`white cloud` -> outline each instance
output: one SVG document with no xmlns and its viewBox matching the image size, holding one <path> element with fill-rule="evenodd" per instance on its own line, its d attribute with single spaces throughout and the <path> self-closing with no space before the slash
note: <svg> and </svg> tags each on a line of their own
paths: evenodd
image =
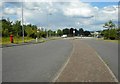
<svg viewBox="0 0 120 84">
<path fill-rule="evenodd" d="M 0 2 L 0 9 L 2 6 L 2 2 Z"/>
<path fill-rule="evenodd" d="M 8 14 L 12 15 L 10 14 L 16 14 L 16 12 L 15 8 L 5 8 L 3 13 L 8 15 Z"/>
<path fill-rule="evenodd" d="M 117 6 L 108 6 L 103 8 L 99 8 L 95 6 L 95 7 L 91 5 L 88 3 L 84 3 L 77 0 L 76 1 L 76 2 L 43 2 L 28 2 L 24 3 L 24 20 L 25 24 L 29 23 L 36 24 L 39 26 L 46 26 L 50 25 L 54 26 L 58 28 L 59 27 L 64 27 L 68 26 L 81 27 L 83 26 L 83 28 L 85 27 L 89 29 L 89 28 L 91 29 L 93 25 L 93 29 L 101 28 L 103 26 L 99 26 L 101 25 L 105 22 L 106 22 L 111 19 L 114 19 L 112 20 L 117 21 L 118 15 L 118 10 Z M 19 20 L 21 20 L 21 8 L 15 7 L 17 8 L 5 8 L 4 13 L 9 14 L 17 14 Z M 78 25 L 76 25 L 77 22 L 81 23 Z M 93 16 L 95 17 L 90 17 Z"/>
<path fill-rule="evenodd" d="M 118 17 L 118 9 L 116 8 L 115 10 L 114 6 L 107 6 L 105 7 L 99 11 L 98 12 L 97 16 L 95 17 L 99 20 L 97 21 L 104 21 L 102 22 L 106 21 L 107 23 L 107 21 L 112 19 L 113 20 L 117 21 Z"/>
<path fill-rule="evenodd" d="M 107 6 L 109 7 L 104 7 L 103 10 L 103 12 L 108 13 L 115 13 L 117 9 L 116 6 Z"/>
<path fill-rule="evenodd" d="M 75 16 L 88 17 L 94 15 L 94 8 L 89 5 L 90 4 L 79 2 L 72 2 L 67 6 L 65 6 L 67 7 L 63 9 L 63 11 L 66 16 Z"/>
</svg>

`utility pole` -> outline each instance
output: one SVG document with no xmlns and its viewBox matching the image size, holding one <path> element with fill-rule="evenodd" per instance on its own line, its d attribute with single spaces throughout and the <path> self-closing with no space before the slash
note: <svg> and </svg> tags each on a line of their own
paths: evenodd
<svg viewBox="0 0 120 84">
<path fill-rule="evenodd" d="M 21 5 L 22 9 L 22 38 L 24 44 L 24 27 L 23 22 L 24 24 L 23 13 L 23 0 L 21 3 L 22 7 Z"/>
</svg>

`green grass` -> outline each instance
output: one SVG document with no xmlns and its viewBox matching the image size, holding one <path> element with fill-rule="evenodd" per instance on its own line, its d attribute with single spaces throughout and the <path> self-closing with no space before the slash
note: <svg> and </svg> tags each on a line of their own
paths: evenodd
<svg viewBox="0 0 120 84">
<path fill-rule="evenodd" d="M 108 42 L 119 43 L 120 45 L 120 40 L 112 40 L 106 39 L 106 40 L 102 38 L 98 38 L 95 40 L 102 40 Z"/>
<path fill-rule="evenodd" d="M 104 41 L 116 43 L 120 43 L 118 40 L 104 40 Z"/>
<path fill-rule="evenodd" d="M 60 37 L 49 37 L 50 40 L 55 40 L 60 39 Z"/>
<path fill-rule="evenodd" d="M 10 39 L 10 37 L 4 37 L 0 38 L 0 44 L 11 44 Z M 14 42 L 15 44 L 19 44 L 23 42 L 23 41 L 22 37 L 17 38 L 19 37 L 14 37 Z M 28 37 L 24 37 L 24 42 L 28 42 L 34 40 L 35 40 L 35 39 Z M 59 37 L 49 37 L 49 40 L 47 41 L 52 40 L 56 40 L 61 38 Z M 37 40 L 41 41 L 39 42 L 46 42 L 45 38 L 41 38 Z"/>
<path fill-rule="evenodd" d="M 11 42 L 10 43 L 10 38 L 8 37 L 4 37 L 0 38 L 0 44 L 10 44 Z M 14 37 L 14 43 L 17 44 L 22 43 L 23 42 L 22 37 Z M 28 42 L 35 39 L 28 37 L 24 37 L 24 42 Z"/>
</svg>

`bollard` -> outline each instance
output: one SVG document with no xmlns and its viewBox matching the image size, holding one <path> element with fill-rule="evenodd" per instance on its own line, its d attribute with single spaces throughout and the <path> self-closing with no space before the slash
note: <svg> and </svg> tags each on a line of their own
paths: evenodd
<svg viewBox="0 0 120 84">
<path fill-rule="evenodd" d="M 38 38 L 36 38 L 36 42 L 38 42 Z"/>
</svg>

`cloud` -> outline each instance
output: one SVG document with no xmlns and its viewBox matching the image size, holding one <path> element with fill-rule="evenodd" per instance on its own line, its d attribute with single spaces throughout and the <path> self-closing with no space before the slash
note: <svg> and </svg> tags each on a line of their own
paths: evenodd
<svg viewBox="0 0 120 84">
<path fill-rule="evenodd" d="M 0 2 L 0 9 L 2 6 L 2 2 Z"/>
<path fill-rule="evenodd" d="M 108 13 L 115 13 L 117 9 L 116 6 L 107 6 L 109 7 L 104 7 L 103 10 L 103 12 Z"/>
<path fill-rule="evenodd" d="M 98 12 L 97 16 L 96 17 L 98 21 L 107 22 L 109 20 L 117 21 L 118 19 L 118 8 L 113 8 L 117 6 L 107 6 L 103 8 L 99 11 Z"/>
<path fill-rule="evenodd" d="M 5 8 L 3 13 L 8 15 L 8 14 L 12 15 L 10 14 L 16 14 L 16 10 L 13 8 Z"/>
<path fill-rule="evenodd" d="M 35 24 L 38 26 L 40 26 L 48 28 L 54 27 L 54 29 L 56 28 L 73 27 L 79 28 L 82 27 L 88 29 L 94 30 L 96 29 L 100 29 L 104 23 L 111 19 L 113 19 L 113 21 L 117 21 L 118 15 L 118 7 L 114 5 L 112 6 L 107 6 L 103 8 L 99 8 L 96 6 L 92 6 L 91 4 L 87 3 L 80 2 L 79 0 L 76 0 L 76 2 L 27 2 L 23 4 L 24 6 L 24 13 L 23 11 L 24 17 L 24 24 L 30 23 Z M 7 7 L 4 9 L 4 13 L 8 15 L 12 15 L 12 14 L 17 16 L 18 20 L 21 20 L 21 8 L 20 6 L 18 6 L 13 7 Z M 75 24 L 79 22 L 81 24 L 77 25 L 79 24 Z"/>
<path fill-rule="evenodd" d="M 89 17 L 93 15 L 94 15 L 94 10 L 93 12 L 94 8 L 89 5 L 90 4 L 79 2 L 74 2 L 70 3 L 67 7 L 66 5 L 66 8 L 63 9 L 64 15 L 69 16 L 78 16 L 85 17 Z"/>
</svg>

